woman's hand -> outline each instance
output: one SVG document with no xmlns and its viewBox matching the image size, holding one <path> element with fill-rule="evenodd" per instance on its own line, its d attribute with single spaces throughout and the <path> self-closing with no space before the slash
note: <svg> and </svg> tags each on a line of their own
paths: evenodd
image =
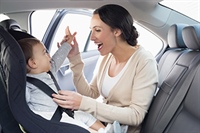
<svg viewBox="0 0 200 133">
<path fill-rule="evenodd" d="M 79 49 L 78 44 L 75 37 L 74 36 L 73 44 L 71 44 L 72 49 L 70 51 L 67 57 L 69 57 L 69 58 L 74 56 L 78 54 L 79 54 Z"/>
<path fill-rule="evenodd" d="M 54 102 L 55 102 L 60 106 L 64 108 L 68 108 L 74 110 L 79 109 L 82 99 L 82 95 L 81 95 L 78 93 L 73 91 L 61 90 L 57 93 L 59 94 L 52 94 Z"/>
</svg>

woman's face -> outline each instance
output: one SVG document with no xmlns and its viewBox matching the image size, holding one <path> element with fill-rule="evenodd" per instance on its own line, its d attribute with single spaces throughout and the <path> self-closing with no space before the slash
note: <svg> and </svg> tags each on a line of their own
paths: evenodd
<svg viewBox="0 0 200 133">
<path fill-rule="evenodd" d="M 114 34 L 116 32 L 113 30 L 111 30 L 111 28 L 101 20 L 98 14 L 94 14 L 91 20 L 90 27 L 92 32 L 91 35 L 90 39 L 96 44 L 101 55 L 105 55 L 113 51 L 116 45 L 116 38 Z"/>
</svg>

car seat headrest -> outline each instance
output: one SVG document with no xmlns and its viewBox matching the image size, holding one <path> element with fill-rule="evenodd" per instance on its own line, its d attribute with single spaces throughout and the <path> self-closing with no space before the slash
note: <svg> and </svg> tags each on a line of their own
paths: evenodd
<svg viewBox="0 0 200 133">
<path fill-rule="evenodd" d="M 20 26 L 15 20 L 11 19 L 8 19 L 1 21 L 0 25 L 3 26 L 6 31 L 11 30 L 11 29 L 14 30 L 22 31 Z"/>
<path fill-rule="evenodd" d="M 20 26 L 15 20 L 11 19 L 7 19 L 5 20 L 0 22 L 0 25 L 4 27 L 4 29 L 10 33 L 17 41 L 24 38 L 33 38 L 35 37 L 29 34 L 24 30 L 22 30 Z"/>
<path fill-rule="evenodd" d="M 182 33 L 183 28 L 189 25 L 179 23 L 177 24 L 175 24 L 171 25 L 168 31 L 168 37 L 167 35 L 168 44 L 170 48 L 187 48 L 183 40 Z"/>
<path fill-rule="evenodd" d="M 24 38 L 35 38 L 35 37 L 25 32 L 12 30 L 7 31 L 14 37 L 17 41 Z"/>
<path fill-rule="evenodd" d="M 185 27 L 183 30 L 182 35 L 183 33 L 183 39 L 187 47 L 191 49 L 198 50 L 200 49 L 200 24 L 196 24 L 194 25 Z"/>
</svg>

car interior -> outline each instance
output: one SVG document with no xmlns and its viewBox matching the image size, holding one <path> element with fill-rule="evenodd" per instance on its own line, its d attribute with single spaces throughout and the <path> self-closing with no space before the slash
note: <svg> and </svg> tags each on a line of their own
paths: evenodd
<svg viewBox="0 0 200 133">
<path fill-rule="evenodd" d="M 78 126 L 72 124 L 51 120 L 47 120 L 36 114 L 31 111 L 28 106 L 25 99 L 26 73 L 26 65 L 23 53 L 18 44 L 17 40 L 28 37 L 35 37 L 31 33 L 28 24 L 29 20 L 27 19 L 22 22 L 22 16 L 37 9 L 44 9 L 53 8 L 57 9 L 66 8 L 83 8 L 94 9 L 102 5 L 109 3 L 119 4 L 125 7 L 130 11 L 137 23 L 145 27 L 162 39 L 164 45 L 155 56 L 158 64 L 159 82 L 154 98 L 142 124 L 141 133 L 200 133 L 200 90 L 199 86 L 200 72 L 200 22 L 159 4 L 160 0 L 141 0 L 130 0 L 118 1 L 110 0 L 106 1 L 102 0 L 91 0 L 89 6 L 87 1 L 73 1 L 69 0 L 65 2 L 60 0 L 51 2 L 55 4 L 52 8 L 50 4 L 45 5 L 46 1 L 29 1 L 22 3 L 18 0 L 14 1 L 10 0 L 5 1 L 1 0 L 0 13 L 6 13 L 10 18 L 0 21 L 0 95 L 0 133 L 69 133 L 73 132 L 78 133 L 87 133 L 88 131 Z M 88 76 L 88 81 L 92 76 L 93 72 L 99 56 L 96 51 L 92 51 L 90 57 L 93 61 L 84 60 L 86 65 L 89 64 L 85 71 Z M 66 74 L 65 71 L 69 69 L 68 62 L 65 63 L 58 73 L 60 84 L 67 85 L 61 80 L 66 80 L 64 76 Z M 43 40 L 47 48 L 51 43 L 48 39 L 44 37 Z M 82 57 L 87 57 L 86 52 L 82 52 Z M 74 91 L 73 85 L 70 83 L 70 90 Z M 71 74 L 69 74 L 67 78 L 71 78 Z M 64 2 L 67 6 L 62 6 Z M 35 6 L 31 6 L 34 2 Z M 162 15 L 158 14 L 162 11 Z"/>
</svg>

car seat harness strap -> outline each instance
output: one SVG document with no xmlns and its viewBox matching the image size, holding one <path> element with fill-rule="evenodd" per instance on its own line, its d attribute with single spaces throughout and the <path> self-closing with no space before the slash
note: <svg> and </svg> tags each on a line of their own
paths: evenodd
<svg viewBox="0 0 200 133">
<path fill-rule="evenodd" d="M 27 75 L 27 81 L 32 84 L 39 88 L 41 90 L 50 97 L 53 98 L 52 96 L 53 92 L 55 94 L 57 94 L 54 90 L 50 88 L 47 84 L 42 81 L 38 79 L 33 77 L 28 77 Z M 70 117 L 74 118 L 74 111 L 73 111 L 70 109 L 66 109 L 59 106 L 58 106 L 54 114 L 51 119 L 51 120 L 60 121 L 63 112 L 67 113 Z M 57 89 L 60 90 L 60 88 L 55 78 L 51 72 L 48 72 L 51 76 L 55 84 Z"/>
</svg>

